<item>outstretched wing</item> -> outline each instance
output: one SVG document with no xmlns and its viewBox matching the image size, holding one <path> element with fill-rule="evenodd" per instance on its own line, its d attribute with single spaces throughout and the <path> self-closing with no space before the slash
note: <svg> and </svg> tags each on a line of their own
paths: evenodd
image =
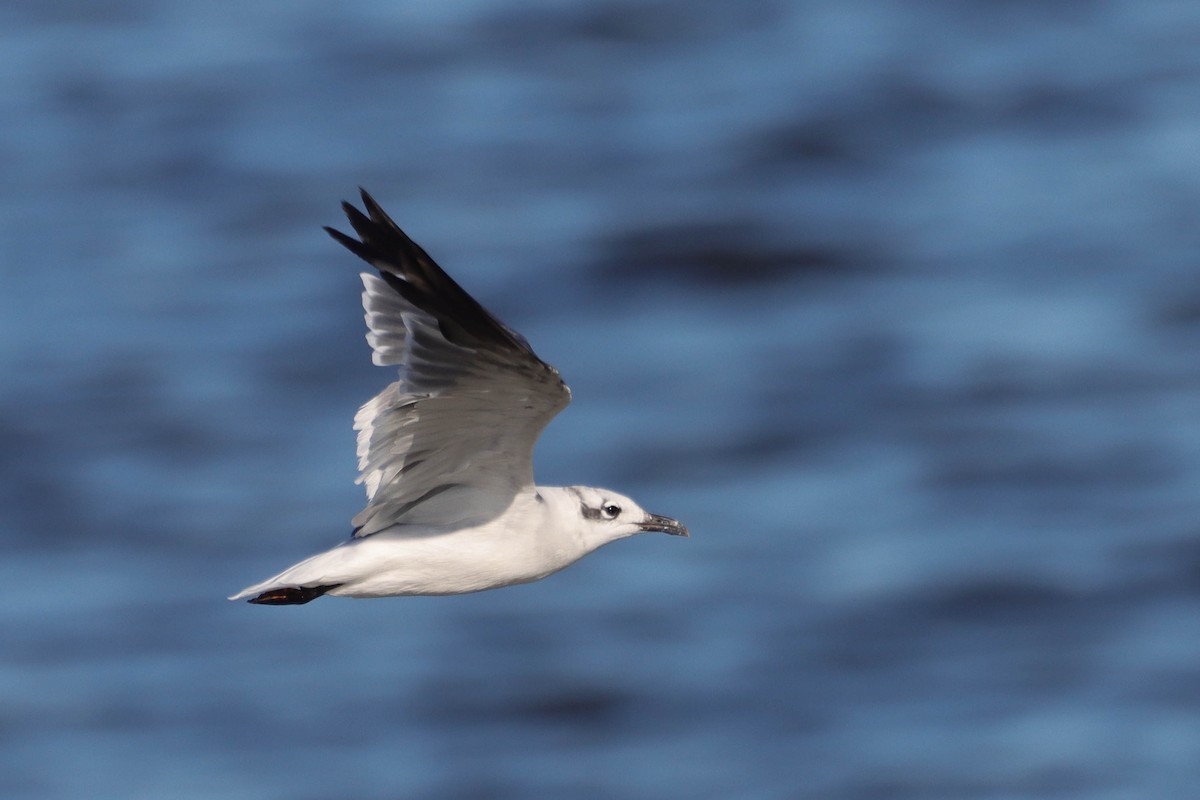
<svg viewBox="0 0 1200 800">
<path fill-rule="evenodd" d="M 369 503 L 353 520 L 356 536 L 366 536 L 397 524 L 452 526 L 481 521 L 503 512 L 517 492 L 533 485 L 532 449 L 543 428 L 570 401 L 570 392 L 555 369 L 538 358 L 524 338 L 498 321 L 454 281 L 393 222 L 366 191 L 360 189 L 366 215 L 347 202 L 342 205 L 359 241 L 331 228 L 325 229 L 333 238 L 379 271 L 379 277 L 363 272 L 363 303 L 375 365 L 399 367 L 399 379 L 359 409 L 354 422 L 358 432 L 359 482 L 365 484 Z"/>
</svg>

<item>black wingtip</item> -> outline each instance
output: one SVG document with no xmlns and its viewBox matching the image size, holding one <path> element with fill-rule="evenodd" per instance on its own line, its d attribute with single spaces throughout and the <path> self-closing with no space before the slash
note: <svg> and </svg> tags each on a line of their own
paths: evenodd
<svg viewBox="0 0 1200 800">
<path fill-rule="evenodd" d="M 373 263 L 373 258 L 372 254 L 363 243 L 334 228 L 327 226 L 322 227 L 332 238 L 351 252 L 368 263 Z"/>
<path fill-rule="evenodd" d="M 460 331 L 466 334 L 463 338 L 447 332 L 448 340 L 466 347 L 474 347 L 482 344 L 507 349 L 531 350 L 527 342 L 496 319 L 441 269 L 432 258 L 401 229 L 366 190 L 360 186 L 359 190 L 366 214 L 348 202 L 342 202 L 341 206 L 359 241 L 328 226 L 324 228 L 336 241 L 364 261 L 376 268 L 387 283 L 409 302 L 436 317 L 446 328 Z"/>
<path fill-rule="evenodd" d="M 420 250 L 386 212 L 365 189 L 359 187 L 362 202 L 371 222 L 389 228 L 416 249 Z M 423 255 L 429 256 L 422 251 Z"/>
<path fill-rule="evenodd" d="M 360 186 L 358 188 L 360 196 L 365 208 L 374 216 L 374 211 L 381 209 L 370 193 L 363 187 Z"/>
</svg>

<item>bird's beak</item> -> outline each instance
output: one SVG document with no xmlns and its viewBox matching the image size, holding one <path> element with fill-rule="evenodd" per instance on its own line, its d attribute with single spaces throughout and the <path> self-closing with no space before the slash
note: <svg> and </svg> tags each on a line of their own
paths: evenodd
<svg viewBox="0 0 1200 800">
<path fill-rule="evenodd" d="M 666 517 L 653 514 L 648 514 L 645 520 L 639 523 L 640 530 L 644 532 L 661 532 L 673 535 L 688 537 L 689 533 L 686 527 L 677 520 Z"/>
</svg>

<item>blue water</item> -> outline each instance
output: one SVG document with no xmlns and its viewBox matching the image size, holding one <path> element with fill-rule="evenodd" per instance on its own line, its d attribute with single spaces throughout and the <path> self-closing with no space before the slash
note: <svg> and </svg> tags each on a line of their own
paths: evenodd
<svg viewBox="0 0 1200 800">
<path fill-rule="evenodd" d="M 499 3 L 107 2 L 11 2 L 0 9 L 0 519 L 5 555 L 0 561 L 0 796 L 7 798 L 788 798 L 1195 798 L 1200 781 L 1200 5 L 1182 2 Z M 224 596 L 344 537 L 363 499 L 355 478 L 352 412 L 391 377 L 368 363 L 353 260 L 321 232 L 361 183 L 457 278 L 563 371 L 577 400 L 548 430 L 537 453 L 540 482 L 610 485 L 691 526 L 692 540 L 648 536 L 616 544 L 538 584 L 464 597 L 321 602 L 290 609 L 226 603 Z"/>
</svg>

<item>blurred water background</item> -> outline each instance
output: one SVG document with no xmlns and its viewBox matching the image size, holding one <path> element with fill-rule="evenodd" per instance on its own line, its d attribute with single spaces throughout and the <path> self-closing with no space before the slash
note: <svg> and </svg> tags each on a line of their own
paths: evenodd
<svg viewBox="0 0 1200 800">
<path fill-rule="evenodd" d="M 179 2 L 6 2 L 0 9 L 0 437 L 0 637 L 0 796 L 7 798 L 714 798 L 1192 798 L 1200 787 L 1200 5 L 1190 2 L 780 2 Z M 619 543 L 538 584 L 464 597 L 320 602 L 289 609 L 226 603 L 224 596 L 344 537 L 361 503 L 350 424 L 354 410 L 392 377 L 368 363 L 353 259 L 321 232 L 361 183 L 468 289 L 562 369 L 577 400 L 549 429 L 538 452 L 539 482 L 608 485 L 690 525 L 692 540 L 647 536 Z"/>
</svg>

